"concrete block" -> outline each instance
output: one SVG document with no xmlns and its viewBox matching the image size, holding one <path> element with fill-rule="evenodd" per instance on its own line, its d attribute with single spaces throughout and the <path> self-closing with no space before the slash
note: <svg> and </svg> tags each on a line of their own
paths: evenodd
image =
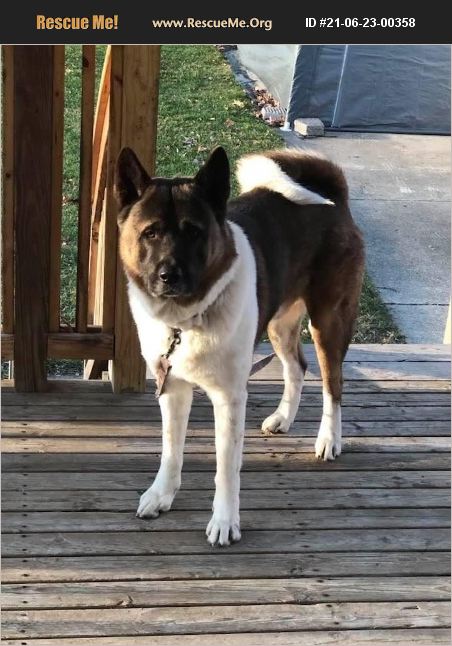
<svg viewBox="0 0 452 646">
<path fill-rule="evenodd" d="M 303 136 L 317 137 L 324 135 L 324 124 L 320 119 L 316 118 L 297 118 L 294 122 L 294 131 Z"/>
</svg>

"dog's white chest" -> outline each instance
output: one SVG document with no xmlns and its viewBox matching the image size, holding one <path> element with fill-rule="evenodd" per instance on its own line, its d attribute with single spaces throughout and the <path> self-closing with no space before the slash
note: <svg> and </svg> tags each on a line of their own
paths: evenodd
<svg viewBox="0 0 452 646">
<path fill-rule="evenodd" d="M 200 386 L 210 382 L 211 378 L 220 371 L 224 362 L 224 357 L 227 352 L 225 345 L 221 343 L 221 335 L 217 335 L 212 329 L 195 328 L 188 330 L 183 330 L 180 335 L 180 342 L 176 343 L 173 350 L 168 357 L 171 368 L 171 375 Z M 152 318 L 138 306 L 131 303 L 139 334 L 142 353 L 150 370 L 155 377 L 162 355 L 166 355 L 171 348 L 174 338 L 174 334 L 172 329 L 158 320 Z"/>
</svg>

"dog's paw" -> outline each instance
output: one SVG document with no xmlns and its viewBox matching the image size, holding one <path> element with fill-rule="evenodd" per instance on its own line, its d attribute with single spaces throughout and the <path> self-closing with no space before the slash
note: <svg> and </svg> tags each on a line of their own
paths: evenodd
<svg viewBox="0 0 452 646">
<path fill-rule="evenodd" d="M 341 437 L 336 433 L 330 430 L 324 431 L 321 429 L 316 440 L 315 447 L 315 454 L 318 459 L 323 459 L 324 461 L 333 460 L 341 454 Z"/>
<path fill-rule="evenodd" d="M 170 509 L 175 496 L 176 491 L 169 493 L 160 491 L 152 486 L 141 495 L 136 515 L 141 518 L 155 518 L 159 516 L 160 511 L 167 511 Z"/>
<path fill-rule="evenodd" d="M 266 418 L 262 424 L 262 430 L 263 434 L 268 435 L 276 434 L 281 433 L 287 433 L 290 427 L 290 423 L 288 419 L 276 410 L 273 414 Z"/>
<path fill-rule="evenodd" d="M 206 532 L 208 542 L 213 546 L 217 545 L 222 546 L 228 546 L 232 542 L 236 542 L 240 540 L 241 536 L 240 527 L 240 523 L 238 517 L 236 520 L 224 519 L 216 516 L 215 511 L 207 527 Z"/>
</svg>

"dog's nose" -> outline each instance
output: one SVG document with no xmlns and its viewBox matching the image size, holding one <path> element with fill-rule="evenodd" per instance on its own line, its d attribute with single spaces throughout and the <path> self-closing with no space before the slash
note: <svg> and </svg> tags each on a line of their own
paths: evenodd
<svg viewBox="0 0 452 646">
<path fill-rule="evenodd" d="M 180 280 L 181 276 L 181 272 L 179 268 L 175 265 L 168 263 L 164 263 L 161 267 L 159 271 L 159 277 L 162 282 L 169 285 L 174 285 Z"/>
</svg>

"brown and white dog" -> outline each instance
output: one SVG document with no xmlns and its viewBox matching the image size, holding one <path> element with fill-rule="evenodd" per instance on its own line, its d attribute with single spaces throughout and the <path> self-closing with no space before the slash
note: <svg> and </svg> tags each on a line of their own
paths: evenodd
<svg viewBox="0 0 452 646">
<path fill-rule="evenodd" d="M 217 468 L 213 514 L 206 531 L 209 543 L 225 545 L 240 539 L 239 504 L 240 476 L 248 382 L 254 346 L 265 328 L 284 369 L 284 392 L 277 410 L 261 424 L 265 433 L 287 432 L 298 410 L 306 365 L 299 342 L 301 322 L 307 311 L 323 380 L 323 414 L 315 447 L 316 457 L 331 460 L 341 453 L 341 419 L 342 363 L 352 335 L 361 288 L 364 260 L 362 238 L 349 212 L 346 181 L 340 169 L 325 158 L 306 152 L 279 151 L 246 156 L 239 161 L 237 176 L 243 193 L 229 203 L 230 182 L 228 157 L 222 148 L 216 148 L 194 178 L 150 178 L 131 149 L 123 149 L 117 162 L 115 191 L 119 205 L 120 251 L 129 286 L 130 305 L 138 330 L 142 353 L 152 373 L 166 377 L 160 398 L 163 444 L 160 468 L 151 487 L 141 496 L 137 516 L 153 517 L 170 508 L 181 481 L 184 442 L 195 384 L 206 392 L 214 406 Z M 170 352 L 166 367 L 162 365 L 162 357 Z"/>
</svg>

